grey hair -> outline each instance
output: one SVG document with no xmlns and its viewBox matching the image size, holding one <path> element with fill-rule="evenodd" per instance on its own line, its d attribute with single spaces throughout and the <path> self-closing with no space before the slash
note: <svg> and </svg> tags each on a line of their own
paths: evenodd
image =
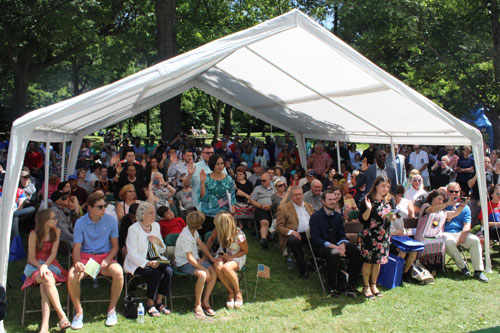
<svg viewBox="0 0 500 333">
<path fill-rule="evenodd" d="M 136 217 L 137 221 L 142 221 L 147 210 L 151 207 L 154 209 L 154 205 L 146 201 L 141 201 L 143 202 L 140 202 L 138 207 L 136 211 Z"/>
</svg>

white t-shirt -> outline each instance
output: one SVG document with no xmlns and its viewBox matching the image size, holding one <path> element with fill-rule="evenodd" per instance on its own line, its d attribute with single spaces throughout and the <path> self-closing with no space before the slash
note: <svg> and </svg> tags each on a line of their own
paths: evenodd
<svg viewBox="0 0 500 333">
<path fill-rule="evenodd" d="M 412 187 L 410 187 L 406 192 L 405 191 L 404 198 L 408 200 L 412 203 L 414 203 L 415 199 L 421 195 L 422 194 L 426 193 L 427 192 L 423 189 L 416 190 Z"/>
<path fill-rule="evenodd" d="M 189 228 L 186 226 L 179 235 L 175 247 L 175 263 L 177 267 L 183 266 L 188 263 L 187 257 L 186 253 L 191 252 L 195 260 L 199 259 L 197 241 L 199 235 L 197 231 L 195 231 L 194 235 L 190 232 Z"/>
<path fill-rule="evenodd" d="M 409 157 L 409 164 L 414 165 L 412 166 L 416 169 L 420 169 L 424 164 L 428 164 L 429 163 L 428 154 L 424 151 L 422 149 L 418 155 L 416 152 L 412 152 Z M 421 173 L 422 177 L 427 177 L 429 176 L 428 169 L 429 168 L 425 168 Z"/>
</svg>

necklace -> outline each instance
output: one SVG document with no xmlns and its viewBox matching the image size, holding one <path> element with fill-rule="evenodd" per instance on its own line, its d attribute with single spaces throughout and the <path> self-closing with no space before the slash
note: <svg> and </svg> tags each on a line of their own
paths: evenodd
<svg viewBox="0 0 500 333">
<path fill-rule="evenodd" d="M 147 226 L 149 227 L 145 226 L 141 221 L 140 224 L 143 229 L 144 230 L 148 232 L 150 232 L 152 228 L 152 227 L 151 225 Z"/>
</svg>

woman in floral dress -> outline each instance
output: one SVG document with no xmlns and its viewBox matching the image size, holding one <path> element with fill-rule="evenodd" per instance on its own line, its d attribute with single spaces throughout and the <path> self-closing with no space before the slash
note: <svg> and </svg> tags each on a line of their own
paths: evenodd
<svg viewBox="0 0 500 333">
<path fill-rule="evenodd" d="M 395 206 L 394 200 L 390 192 L 390 180 L 385 176 L 379 176 L 376 179 L 370 191 L 360 205 L 361 221 L 363 224 L 363 233 L 361 249 L 363 262 L 362 271 L 363 280 L 364 284 L 363 291 L 365 297 L 371 300 L 376 296 L 381 297 L 382 295 L 378 289 L 376 284 L 380 270 L 380 265 L 386 262 L 389 254 L 389 247 L 390 225 L 395 216 L 392 212 Z"/>
<path fill-rule="evenodd" d="M 221 211 L 229 211 L 229 207 L 236 204 L 234 180 L 223 172 L 224 168 L 224 160 L 220 154 L 213 154 L 208 161 L 208 166 L 212 172 L 207 175 L 203 169 L 200 173 L 200 180 L 201 186 L 200 190 L 201 206 L 201 211 L 205 214 L 206 218 L 202 228 L 199 232 L 201 238 L 203 239 L 205 233 L 215 229 L 214 218 L 217 213 Z M 229 192 L 231 199 L 231 204 L 229 204 L 227 192 Z"/>
</svg>

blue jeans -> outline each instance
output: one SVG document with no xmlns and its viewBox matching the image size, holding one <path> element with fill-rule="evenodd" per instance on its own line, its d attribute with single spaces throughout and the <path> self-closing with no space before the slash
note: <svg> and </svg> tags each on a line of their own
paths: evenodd
<svg viewBox="0 0 500 333">
<path fill-rule="evenodd" d="M 19 224 L 20 220 L 24 220 L 29 218 L 33 216 L 34 215 L 36 211 L 35 207 L 31 206 L 29 207 L 23 208 L 14 212 L 12 223 L 12 232 L 14 237 L 18 235 L 19 235 Z"/>
</svg>

